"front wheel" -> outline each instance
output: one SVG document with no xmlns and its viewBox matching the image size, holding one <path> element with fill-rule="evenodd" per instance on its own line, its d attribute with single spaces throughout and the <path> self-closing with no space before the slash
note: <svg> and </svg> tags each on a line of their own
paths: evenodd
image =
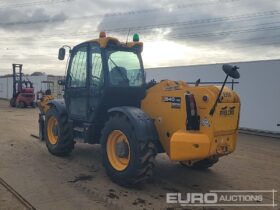
<svg viewBox="0 0 280 210">
<path fill-rule="evenodd" d="M 59 113 L 59 111 L 55 108 L 57 107 L 53 107 L 46 113 L 45 122 L 45 127 L 44 132 L 46 143 L 46 145 L 50 153 L 57 156 L 65 156 L 69 154 L 70 154 L 74 147 L 74 142 L 73 140 L 71 127 L 68 122 L 68 117 L 66 113 Z"/>
<path fill-rule="evenodd" d="M 141 139 L 136 135 L 135 128 L 126 116 L 117 114 L 111 117 L 106 124 L 102 132 L 101 142 L 102 152 L 103 165 L 109 177 L 115 182 L 121 185 L 126 186 L 131 186 L 139 184 L 148 179 L 152 176 L 154 167 L 154 161 L 156 153 L 155 146 L 151 138 L 150 140 L 148 133 L 145 139 Z"/>
</svg>

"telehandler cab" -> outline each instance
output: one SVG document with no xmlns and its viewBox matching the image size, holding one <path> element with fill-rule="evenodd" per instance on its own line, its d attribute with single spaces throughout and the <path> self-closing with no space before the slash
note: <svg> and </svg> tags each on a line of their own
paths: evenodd
<svg viewBox="0 0 280 210">
<path fill-rule="evenodd" d="M 102 31 L 99 38 L 82 43 L 69 50 L 70 57 L 67 69 L 66 79 L 60 81 L 61 86 L 65 84 L 64 101 L 54 100 L 45 101 L 45 107 L 41 111 L 39 122 L 40 131 L 50 153 L 59 156 L 67 155 L 73 150 L 75 142 L 74 138 L 78 138 L 89 144 L 101 144 L 103 166 L 111 179 L 120 185 L 129 186 L 141 183 L 153 175 L 155 155 L 165 152 L 171 160 L 180 162 L 188 167 L 199 168 L 208 168 L 218 161 L 219 157 L 229 154 L 235 150 L 240 110 L 240 102 L 239 97 L 236 93 L 225 86 L 228 77 L 239 78 L 239 74 L 236 66 L 224 65 L 223 69 L 227 75 L 223 87 L 211 86 L 192 86 L 182 81 L 175 81 L 165 80 L 158 83 L 152 83 L 146 84 L 143 64 L 141 54 L 143 47 L 143 43 L 139 41 L 139 36 L 135 34 L 132 42 L 124 43 L 115 38 L 107 37 Z M 59 49 L 59 59 L 63 60 L 65 56 L 65 46 Z"/>
</svg>

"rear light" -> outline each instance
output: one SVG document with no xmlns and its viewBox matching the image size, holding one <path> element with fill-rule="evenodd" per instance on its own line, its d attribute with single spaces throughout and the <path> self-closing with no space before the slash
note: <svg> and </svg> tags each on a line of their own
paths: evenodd
<svg viewBox="0 0 280 210">
<path fill-rule="evenodd" d="M 196 104 L 194 96 L 191 94 L 187 94 L 185 95 L 186 107 L 187 118 L 186 121 L 186 129 L 189 130 L 199 130 L 199 124 L 200 124 L 199 120 L 199 116 L 198 116 Z"/>
<path fill-rule="evenodd" d="M 191 95 L 189 96 L 189 100 L 190 106 L 191 116 L 195 116 L 196 113 L 195 100 L 193 95 Z"/>
</svg>

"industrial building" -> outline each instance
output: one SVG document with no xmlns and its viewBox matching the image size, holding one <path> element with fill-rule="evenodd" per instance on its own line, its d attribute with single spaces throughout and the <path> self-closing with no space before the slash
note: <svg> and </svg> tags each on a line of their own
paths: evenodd
<svg viewBox="0 0 280 210">
<path fill-rule="evenodd" d="M 63 91 L 62 87 L 58 85 L 58 80 L 65 78 L 62 76 L 42 75 L 39 76 L 24 76 L 24 78 L 32 82 L 34 89 L 35 95 L 35 99 L 38 91 L 45 91 L 48 87 L 49 89 L 48 84 L 43 82 L 44 81 L 48 81 L 52 82 L 53 86 L 49 88 L 53 91 L 53 95 L 57 98 L 62 98 L 63 96 Z M 12 97 L 13 91 L 13 80 L 12 76 L 3 76 L 1 77 L 0 78 L 0 98 L 5 99 L 9 99 Z"/>
</svg>

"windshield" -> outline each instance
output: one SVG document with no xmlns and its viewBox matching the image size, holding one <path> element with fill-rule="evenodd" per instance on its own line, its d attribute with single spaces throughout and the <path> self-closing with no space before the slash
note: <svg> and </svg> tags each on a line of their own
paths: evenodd
<svg viewBox="0 0 280 210">
<path fill-rule="evenodd" d="M 129 51 L 108 50 L 108 60 L 109 74 L 110 82 L 112 86 L 129 86 L 134 87 L 141 86 L 143 83 L 143 73 L 138 56 L 135 52 Z"/>
</svg>

